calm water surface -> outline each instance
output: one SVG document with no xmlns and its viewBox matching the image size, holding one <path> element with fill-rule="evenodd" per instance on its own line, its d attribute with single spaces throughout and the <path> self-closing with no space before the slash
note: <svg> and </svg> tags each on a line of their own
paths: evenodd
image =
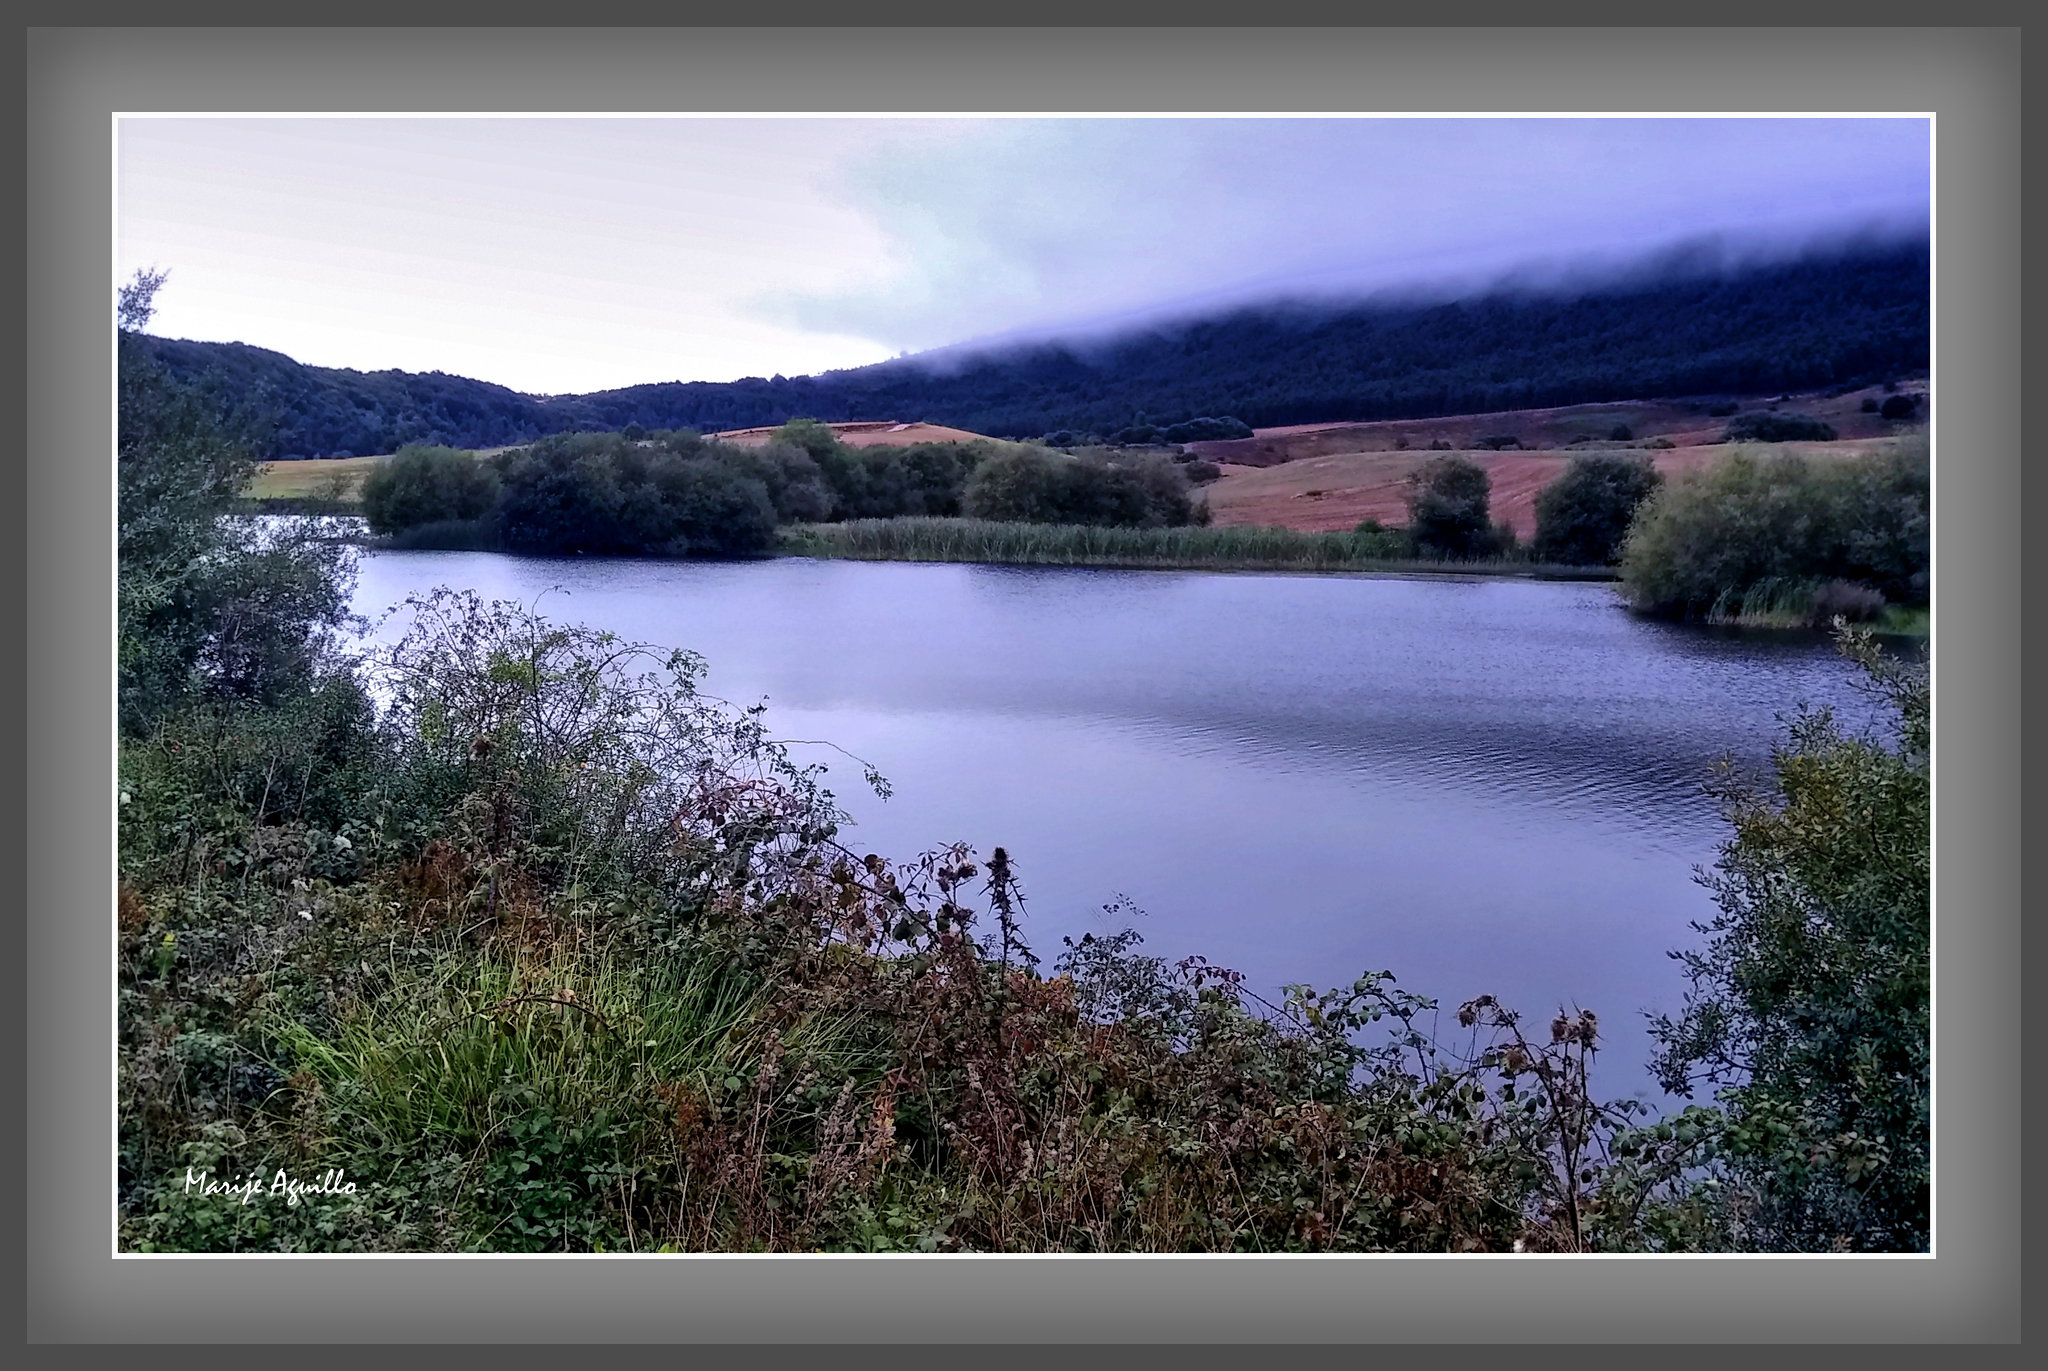
<svg viewBox="0 0 2048 1371">
<path fill-rule="evenodd" d="M 828 741 L 878 766 L 895 790 L 885 802 L 863 787 L 858 767 L 822 747 L 794 750 L 831 767 L 833 788 L 857 821 L 847 844 L 899 860 L 953 840 L 1011 850 L 1028 896 L 1027 936 L 1049 966 L 1063 937 L 1135 924 L 1154 955 L 1198 954 L 1241 971 L 1264 993 L 1298 980 L 1328 987 L 1380 969 L 1446 1008 L 1483 992 L 1545 1019 L 1563 1003 L 1595 1009 L 1608 1032 L 1600 1073 L 1609 1092 L 1654 1095 L 1642 1015 L 1680 1006 L 1683 980 L 1667 954 L 1694 941 L 1690 923 L 1713 911 L 1693 872 L 1713 861 L 1727 831 L 1700 786 L 1721 754 L 1761 767 L 1783 717 L 1805 703 L 1828 703 L 1857 727 L 1870 716 L 1851 669 L 1817 636 L 1740 637 L 1634 620 L 1603 585 L 808 561 L 720 564 L 382 552 L 364 557 L 356 607 L 372 614 L 437 584 L 533 603 L 545 613 L 707 658 L 707 690 L 742 705 L 764 700 L 778 737 Z M 1104 911 L 1122 897 L 1144 911 L 1137 919 Z"/>
</svg>

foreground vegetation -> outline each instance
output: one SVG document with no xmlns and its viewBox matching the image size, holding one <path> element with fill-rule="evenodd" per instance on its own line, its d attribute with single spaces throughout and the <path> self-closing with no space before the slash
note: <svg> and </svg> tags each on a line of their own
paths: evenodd
<svg viewBox="0 0 2048 1371">
<path fill-rule="evenodd" d="M 1898 723 L 1895 737 L 1844 738 L 1823 714 L 1793 728 L 1768 784 L 1725 774 L 1716 783 L 1732 824 L 1683 1015 L 1653 1025 L 1666 1085 L 1709 1097 L 1663 1120 L 1600 1102 L 1588 1087 L 1601 1029 L 1591 1011 L 1527 1021 L 1484 994 L 1459 1007 L 1447 1038 L 1426 1031 L 1430 1006 L 1377 971 L 1266 1003 L 1226 968 L 1146 957 L 1133 933 L 1069 943 L 1047 965 L 1030 946 L 1019 860 L 950 847 L 900 863 L 842 846 L 838 802 L 746 712 L 701 696 L 702 663 L 445 590 L 412 600 L 401 640 L 365 653 L 347 635 L 348 548 L 287 526 L 258 534 L 227 516 L 254 452 L 215 412 L 126 347 L 121 414 L 119 884 L 117 892 L 118 1242 L 124 1251 L 1521 1251 L 1925 1250 L 1928 1240 L 1928 677 L 1843 635 Z M 338 1172 L 349 1183 L 284 1200 L 264 1188 L 278 1171 L 312 1184 Z M 254 1203 L 205 1192 L 254 1177 Z"/>
<path fill-rule="evenodd" d="M 1590 1012 L 1529 1026 L 1484 995 L 1461 1008 L 1455 1042 L 1425 1033 L 1427 1004 L 1378 973 L 1267 1005 L 1226 969 L 1144 957 L 1132 934 L 1071 944 L 1043 971 L 1028 942 L 1019 869 L 1009 853 L 945 849 L 902 866 L 840 846 L 833 798 L 758 725 L 696 695 L 700 665 L 443 592 L 413 603 L 414 632 L 354 674 L 335 668 L 290 702 L 195 697 L 124 739 L 120 918 L 122 1242 L 130 1250 L 1685 1250 L 1921 1247 L 1926 1241 L 1925 721 L 1903 676 L 1909 735 L 1900 751 L 1842 740 L 1811 720 L 1780 764 L 1785 800 L 1730 786 L 1738 832 L 1715 888 L 1723 903 L 1684 1018 L 1658 1027 L 1669 1083 L 1725 1085 L 1715 1104 L 1651 1122 L 1588 1093 L 1600 1025 Z M 188 1179 L 333 1169 L 358 1179 L 358 1192 L 285 1207 L 195 1200 Z"/>
</svg>

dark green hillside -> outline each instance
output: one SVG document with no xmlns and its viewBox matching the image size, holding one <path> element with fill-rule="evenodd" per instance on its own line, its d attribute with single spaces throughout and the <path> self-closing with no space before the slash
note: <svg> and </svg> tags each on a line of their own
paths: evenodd
<svg viewBox="0 0 2048 1371">
<path fill-rule="evenodd" d="M 217 384 L 237 398 L 260 398 L 275 419 L 265 456 L 388 452 L 409 441 L 492 448 L 565 431 L 624 428 L 719 430 L 776 424 L 800 415 L 828 420 L 921 419 L 1003 437 L 1034 437 L 1060 430 L 1108 436 L 1135 424 L 1167 425 L 1224 414 L 1261 427 L 1306 422 L 1414 418 L 1660 396 L 1766 394 L 1874 381 L 1927 368 L 1931 264 L 1925 244 L 1805 260 L 1733 276 L 1665 277 L 1565 298 L 1506 294 L 1435 305 L 1362 305 L 1339 310 L 1245 310 L 1083 347 L 1049 344 L 958 360 L 944 372 L 917 358 L 808 377 L 650 384 L 574 397 L 541 398 L 442 374 L 364 373 L 300 367 L 281 355 L 246 346 L 149 341 L 171 373 L 190 381 L 217 367 Z"/>
</svg>

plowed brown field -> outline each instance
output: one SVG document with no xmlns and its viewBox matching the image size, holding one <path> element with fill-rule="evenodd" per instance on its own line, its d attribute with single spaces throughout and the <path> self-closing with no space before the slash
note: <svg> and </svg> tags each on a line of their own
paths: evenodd
<svg viewBox="0 0 2048 1371">
<path fill-rule="evenodd" d="M 1223 465 L 1224 477 L 1207 487 L 1206 497 L 1215 525 L 1281 527 L 1304 531 L 1346 531 L 1369 517 L 1391 527 L 1407 523 L 1404 482 L 1411 472 L 1440 451 L 1356 451 L 1308 457 L 1269 467 Z M 1536 494 L 1563 471 L 1573 452 L 1468 450 L 1458 453 L 1486 469 L 1492 482 L 1490 506 L 1494 521 L 1508 521 L 1522 540 L 1534 536 Z M 1718 443 L 1643 452 L 1666 477 L 1704 466 L 1731 449 Z M 1779 449 L 1812 455 L 1851 458 L 1895 445 L 1896 437 L 1778 445 Z"/>
</svg>

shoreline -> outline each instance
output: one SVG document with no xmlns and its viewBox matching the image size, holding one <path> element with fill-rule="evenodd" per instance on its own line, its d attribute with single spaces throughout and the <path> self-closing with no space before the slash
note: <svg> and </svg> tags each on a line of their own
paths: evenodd
<svg viewBox="0 0 2048 1371">
<path fill-rule="evenodd" d="M 1346 546 L 1356 535 L 1307 533 L 1281 529 L 1221 530 L 1195 528 L 1150 530 L 1000 524 L 978 531 L 995 535 L 979 547 L 965 548 L 942 541 L 863 543 L 856 537 L 819 530 L 853 530 L 856 535 L 896 521 L 865 521 L 850 524 L 785 526 L 777 531 L 776 547 L 758 557 L 717 560 L 764 561 L 784 559 L 1074 568 L 1083 569 L 1337 576 L 1417 580 L 1510 580 L 1618 585 L 1620 569 L 1502 561 L 1453 562 L 1359 555 Z M 1931 611 L 1925 606 L 1894 605 L 1868 626 L 1881 637 L 1931 641 Z M 1824 627 L 1767 613 L 1690 620 L 1700 627 L 1747 632 L 1825 633 Z M 469 543 L 406 545 L 406 540 L 354 531 L 340 535 L 341 540 L 369 551 L 487 552 L 507 556 L 520 555 Z M 1142 549 L 1142 543 L 1197 543 L 1221 533 L 1227 543 L 1245 540 L 1279 543 L 1292 556 Z M 247 503 L 241 512 L 249 516 L 361 517 L 324 501 L 267 500 Z"/>
</svg>

